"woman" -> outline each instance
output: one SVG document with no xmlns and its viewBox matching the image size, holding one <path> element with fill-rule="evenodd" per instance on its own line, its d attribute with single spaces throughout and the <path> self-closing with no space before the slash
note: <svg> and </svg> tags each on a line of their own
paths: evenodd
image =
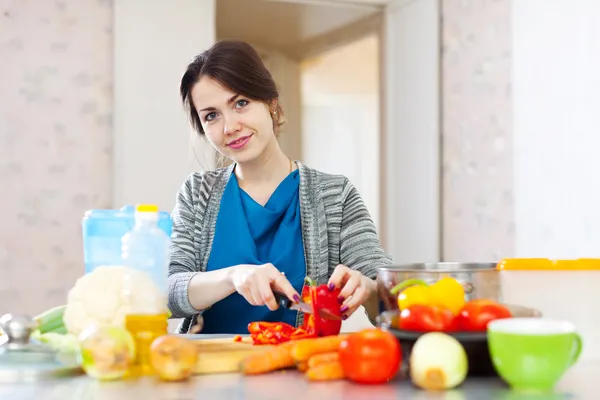
<svg viewBox="0 0 600 400">
<path fill-rule="evenodd" d="M 194 325 L 198 319 L 203 320 L 202 333 L 247 333 L 247 323 L 254 321 L 282 321 L 296 326 L 302 323 L 302 314 L 278 307 L 273 295 L 274 289 L 298 302 L 306 276 L 340 290 L 340 307 L 344 320 L 363 304 L 372 320 L 378 313 L 378 303 L 375 279 L 378 266 L 392 262 L 382 249 L 372 220 L 358 192 L 345 177 L 326 174 L 289 159 L 280 148 L 276 137 L 284 118 L 276 85 L 257 52 L 249 45 L 240 41 L 228 40 L 219 42 L 190 62 L 181 81 L 180 93 L 193 127 L 199 135 L 204 136 L 221 155 L 232 161 L 231 166 L 191 175 L 180 189 L 173 214 L 173 241 L 169 274 L 169 308 L 175 318 L 185 318 L 178 332 L 199 331 Z"/>
</svg>

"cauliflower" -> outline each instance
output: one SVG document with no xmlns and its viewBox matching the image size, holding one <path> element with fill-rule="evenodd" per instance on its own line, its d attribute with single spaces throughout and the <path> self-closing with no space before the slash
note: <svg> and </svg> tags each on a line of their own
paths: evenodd
<svg viewBox="0 0 600 400">
<path fill-rule="evenodd" d="M 63 320 L 68 333 L 78 336 L 88 327 L 92 325 L 98 327 L 110 325 L 124 326 L 126 314 L 151 314 L 168 313 L 166 294 L 162 292 L 149 275 L 144 272 L 125 266 L 102 266 L 78 279 L 73 287 L 69 292 Z"/>
</svg>

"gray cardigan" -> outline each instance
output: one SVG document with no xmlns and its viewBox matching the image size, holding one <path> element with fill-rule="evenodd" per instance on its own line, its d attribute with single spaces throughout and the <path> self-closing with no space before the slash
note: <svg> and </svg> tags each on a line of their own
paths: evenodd
<svg viewBox="0 0 600 400">
<path fill-rule="evenodd" d="M 296 161 L 300 175 L 300 185 L 299 189 L 302 233 L 306 260 L 306 274 L 321 284 L 326 283 L 337 264 L 343 264 L 358 271 L 375 280 L 378 266 L 391 264 L 392 260 L 382 249 L 373 221 L 359 193 L 346 177 L 319 172 Z M 187 291 L 190 280 L 195 274 L 206 271 L 222 195 L 233 170 L 234 164 L 224 168 L 193 174 L 185 181 L 177 195 L 175 207 L 172 213 L 173 227 L 168 286 L 168 305 L 174 318 L 185 318 L 178 332 L 187 332 L 200 311 L 195 309 L 189 302 Z M 298 312 L 297 325 L 302 324 L 303 314 Z"/>
</svg>

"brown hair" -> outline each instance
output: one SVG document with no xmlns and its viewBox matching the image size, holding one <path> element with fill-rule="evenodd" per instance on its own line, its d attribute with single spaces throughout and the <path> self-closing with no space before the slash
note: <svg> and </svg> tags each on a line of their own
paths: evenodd
<svg viewBox="0 0 600 400">
<path fill-rule="evenodd" d="M 194 85 L 204 76 L 212 78 L 231 91 L 251 99 L 265 102 L 271 110 L 275 132 L 279 126 L 283 124 L 283 111 L 278 101 L 276 110 L 272 110 L 270 103 L 280 97 L 274 80 L 256 50 L 248 43 L 238 40 L 223 40 L 216 43 L 209 49 L 194 58 L 187 68 L 181 80 L 180 89 L 180 96 L 189 114 L 189 118 L 193 128 L 202 136 L 204 132 L 196 108 L 191 98 L 191 92 Z"/>
</svg>

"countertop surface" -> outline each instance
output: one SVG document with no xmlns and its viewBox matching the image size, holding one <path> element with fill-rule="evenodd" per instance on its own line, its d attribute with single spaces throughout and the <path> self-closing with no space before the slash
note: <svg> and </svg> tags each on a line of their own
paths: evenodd
<svg viewBox="0 0 600 400">
<path fill-rule="evenodd" d="M 22 399 L 91 400 L 142 399 L 189 400 L 196 399 L 307 400 L 367 399 L 372 400 L 397 399 L 435 399 L 458 400 L 468 399 L 485 400 L 526 400 L 585 399 L 594 400 L 600 398 L 600 361 L 581 361 L 569 370 L 558 384 L 554 394 L 540 395 L 529 395 L 512 391 L 498 378 L 476 378 L 468 379 L 458 388 L 451 391 L 436 393 L 429 393 L 416 388 L 405 378 L 400 376 L 395 380 L 382 385 L 370 386 L 359 385 L 346 381 L 339 381 L 323 383 L 307 382 L 302 375 L 296 371 L 284 371 L 259 376 L 245 377 L 239 374 L 225 374 L 197 376 L 186 382 L 178 383 L 164 383 L 151 378 L 110 382 L 99 382 L 85 376 L 59 378 L 27 383 L 0 383 L 0 399 L 18 400 Z M 207 335 L 196 335 L 200 339 Z"/>
</svg>

